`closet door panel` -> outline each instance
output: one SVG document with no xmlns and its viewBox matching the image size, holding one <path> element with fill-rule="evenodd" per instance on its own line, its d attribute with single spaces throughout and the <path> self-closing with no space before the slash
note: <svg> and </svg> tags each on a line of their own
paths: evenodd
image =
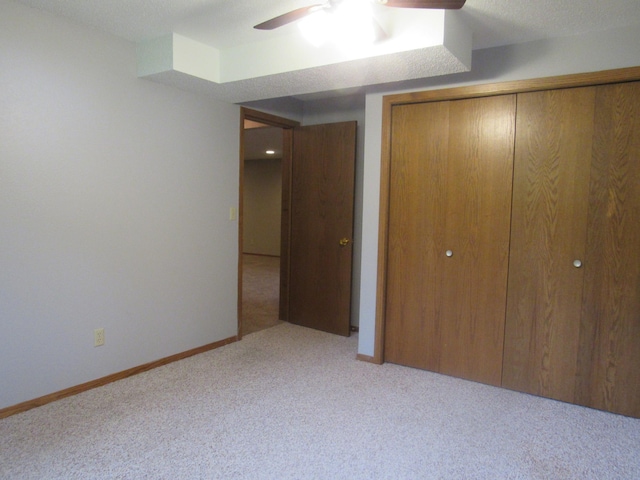
<svg viewBox="0 0 640 480">
<path fill-rule="evenodd" d="M 438 254 L 444 260 L 442 302 L 442 355 L 440 372 L 499 386 L 501 381 L 510 226 L 514 145 L 515 111 L 516 104 L 514 94 L 496 97 L 451 101 L 449 120 L 449 150 L 446 193 L 445 232 L 445 246 Z M 447 249 L 451 251 L 451 257 L 446 256 Z"/>
<path fill-rule="evenodd" d="M 598 87 L 596 101 L 596 117 L 589 203 L 590 208 L 585 266 L 585 284 L 582 314 L 582 329 L 580 338 L 579 387 L 578 403 L 640 418 L 640 82 Z"/>
<path fill-rule="evenodd" d="M 492 384 L 499 385 L 501 378 L 509 234 L 515 112 L 515 96 L 508 96 L 395 106 L 392 115 L 392 138 L 385 336 L 385 360 Z"/>
<path fill-rule="evenodd" d="M 441 102 L 393 107 L 392 122 L 392 156 L 391 160 L 386 313 L 385 330 L 385 361 L 436 371 L 440 369 L 440 347 L 442 279 L 444 207 L 446 198 L 445 184 L 449 139 L 448 121 L 449 102 Z"/>
<path fill-rule="evenodd" d="M 575 267 L 573 261 L 584 261 L 586 236 L 590 165 L 593 130 L 595 87 L 518 94 L 512 216 L 512 225 L 503 375 L 503 386 L 517 390 L 567 401 L 574 401 L 584 269 Z"/>
</svg>

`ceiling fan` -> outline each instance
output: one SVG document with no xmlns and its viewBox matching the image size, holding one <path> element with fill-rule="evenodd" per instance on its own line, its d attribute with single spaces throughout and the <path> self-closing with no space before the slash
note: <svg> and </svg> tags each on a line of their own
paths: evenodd
<svg viewBox="0 0 640 480">
<path fill-rule="evenodd" d="M 272 30 L 301 19 L 318 11 L 323 10 L 334 11 L 344 0 L 329 0 L 323 4 L 316 4 L 296 9 L 278 16 L 254 26 L 255 29 L 264 30 Z M 465 4 L 466 0 L 371 0 L 372 2 L 389 7 L 400 8 L 417 8 L 440 9 L 459 9 Z"/>
</svg>

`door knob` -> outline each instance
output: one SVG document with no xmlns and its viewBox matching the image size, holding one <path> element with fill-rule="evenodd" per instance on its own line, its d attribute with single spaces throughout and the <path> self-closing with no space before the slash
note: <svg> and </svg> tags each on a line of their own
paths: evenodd
<svg viewBox="0 0 640 480">
<path fill-rule="evenodd" d="M 452 250 L 447 250 L 445 253 L 447 257 L 452 257 L 453 255 L 453 254 Z"/>
<path fill-rule="evenodd" d="M 582 264 L 582 262 L 580 260 L 576 259 L 575 261 L 574 259 L 573 266 L 577 268 L 581 268 Z"/>
<path fill-rule="evenodd" d="M 339 242 L 340 246 L 346 246 L 350 243 L 350 239 L 346 238 L 342 238 Z"/>
</svg>

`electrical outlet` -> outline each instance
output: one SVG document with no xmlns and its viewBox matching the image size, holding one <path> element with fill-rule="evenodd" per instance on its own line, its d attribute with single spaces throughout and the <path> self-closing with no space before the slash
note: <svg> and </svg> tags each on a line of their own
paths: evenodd
<svg viewBox="0 0 640 480">
<path fill-rule="evenodd" d="M 94 346 L 100 346 L 104 345 L 105 341 L 105 337 L 104 328 L 94 329 Z"/>
</svg>

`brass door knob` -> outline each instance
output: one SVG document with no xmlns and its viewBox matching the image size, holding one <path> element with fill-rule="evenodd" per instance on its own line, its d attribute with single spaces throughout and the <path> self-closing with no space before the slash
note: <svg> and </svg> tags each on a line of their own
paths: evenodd
<svg viewBox="0 0 640 480">
<path fill-rule="evenodd" d="M 345 246 L 346 246 L 351 242 L 350 239 L 346 238 L 342 238 L 339 242 L 340 246 L 344 247 Z"/>
</svg>

